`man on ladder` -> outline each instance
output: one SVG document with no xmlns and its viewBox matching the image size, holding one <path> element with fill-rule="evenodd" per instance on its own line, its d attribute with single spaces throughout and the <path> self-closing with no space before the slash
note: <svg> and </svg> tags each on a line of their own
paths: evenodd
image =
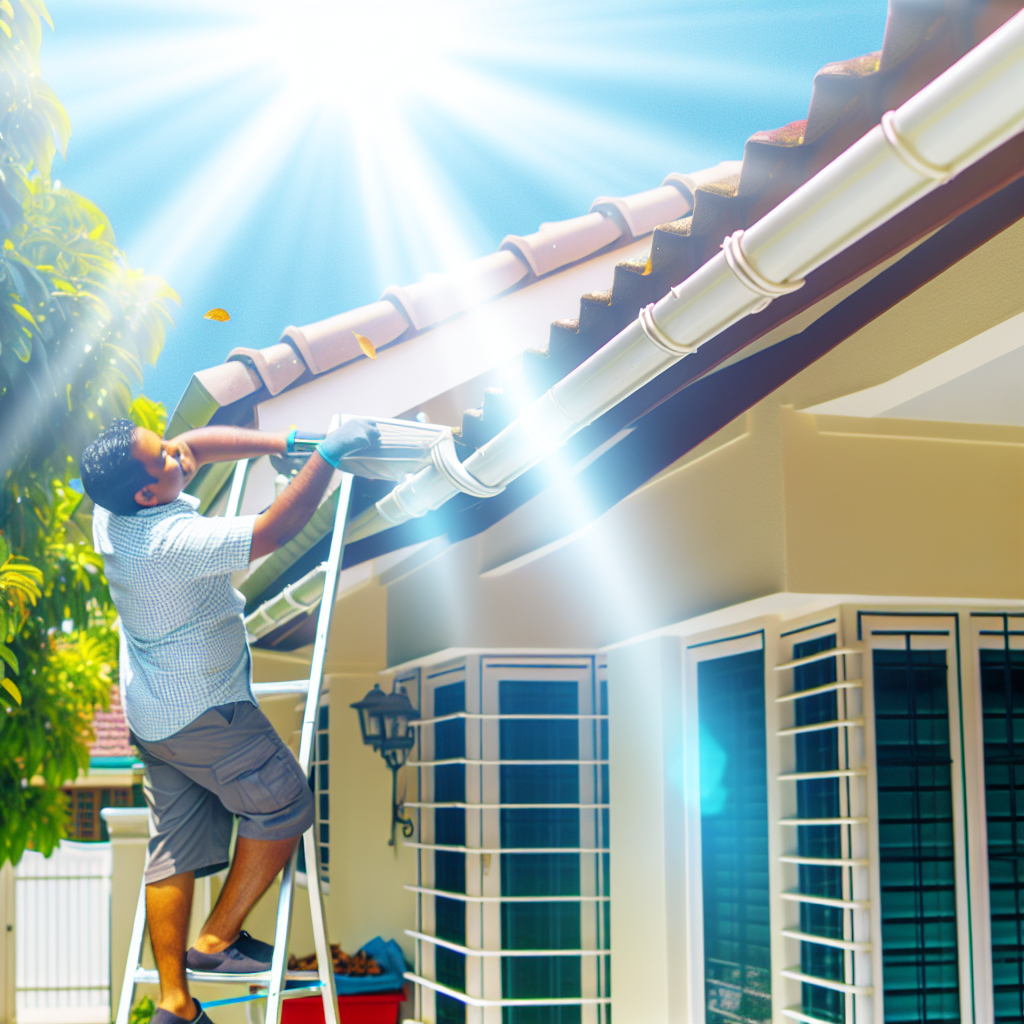
<svg viewBox="0 0 1024 1024">
<path fill-rule="evenodd" d="M 152 1024 L 211 1024 L 198 1001 L 190 997 L 185 970 L 239 975 L 270 970 L 273 948 L 240 930 L 246 916 L 287 862 L 314 816 L 312 796 L 301 768 L 256 704 L 251 688 L 251 664 L 242 614 L 245 599 L 231 586 L 231 575 L 289 542 L 311 519 L 342 457 L 376 443 L 379 433 L 371 420 L 352 419 L 326 437 L 285 491 L 261 515 L 208 519 L 198 514 L 196 500 L 182 491 L 203 464 L 293 452 L 295 432 L 289 435 L 226 427 L 199 428 L 168 441 L 125 420 L 115 421 L 82 455 L 83 487 L 95 503 L 94 544 L 103 557 L 111 595 L 121 619 L 121 679 L 123 708 L 146 771 L 144 790 L 152 821 L 145 880 L 148 928 L 160 981 L 160 1002 Z M 195 879 L 226 868 L 233 818 L 240 819 L 234 860 L 215 908 L 191 949 L 185 949 Z"/>
</svg>

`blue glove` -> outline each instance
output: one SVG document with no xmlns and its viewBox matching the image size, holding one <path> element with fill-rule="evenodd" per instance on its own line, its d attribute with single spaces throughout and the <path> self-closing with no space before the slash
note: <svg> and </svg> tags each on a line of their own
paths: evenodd
<svg viewBox="0 0 1024 1024">
<path fill-rule="evenodd" d="M 298 456 L 310 454 L 318 443 L 324 440 L 326 436 L 323 432 L 316 432 L 300 431 L 293 428 L 288 435 L 286 449 L 288 456 Z"/>
<path fill-rule="evenodd" d="M 380 439 L 380 433 L 373 420 L 364 418 L 353 418 L 331 433 L 316 448 L 322 458 L 337 469 L 341 468 L 340 463 L 347 456 L 377 443 Z"/>
</svg>

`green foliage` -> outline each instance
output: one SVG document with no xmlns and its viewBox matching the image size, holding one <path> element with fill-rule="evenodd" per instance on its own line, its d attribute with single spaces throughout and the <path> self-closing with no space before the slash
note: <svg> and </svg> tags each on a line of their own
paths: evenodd
<svg viewBox="0 0 1024 1024">
<path fill-rule="evenodd" d="M 50 182 L 51 160 L 67 143 L 71 128 L 66 112 L 38 72 L 43 23 L 51 24 L 43 0 L 0 0 L 0 439 L 0 729 L 0 863 L 17 861 L 28 846 L 47 855 L 66 833 L 67 809 L 61 787 L 88 767 L 94 709 L 108 706 L 118 656 L 113 614 L 100 559 L 92 549 L 89 503 L 70 486 L 83 448 L 113 419 L 122 415 L 160 431 L 167 419 L 163 407 L 131 392 L 142 383 L 142 364 L 155 362 L 163 345 L 174 293 L 163 281 L 128 266 L 105 215 L 87 199 Z"/>
<path fill-rule="evenodd" d="M 130 1011 L 129 1020 L 129 1024 L 149 1024 L 156 1010 L 156 1007 L 152 999 L 148 996 L 144 996 Z"/>
</svg>

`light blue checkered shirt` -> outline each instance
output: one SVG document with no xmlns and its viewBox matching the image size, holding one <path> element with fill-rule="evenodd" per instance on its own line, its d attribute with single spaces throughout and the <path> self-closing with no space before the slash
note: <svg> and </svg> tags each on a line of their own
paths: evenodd
<svg viewBox="0 0 1024 1024">
<path fill-rule="evenodd" d="M 131 729 L 141 740 L 156 741 L 170 737 L 211 707 L 247 699 L 256 705 L 251 689 L 251 665 L 242 614 L 245 598 L 232 587 L 230 574 L 248 567 L 255 517 L 207 518 L 198 514 L 199 500 L 184 494 L 171 503 L 142 510 L 134 516 L 120 516 L 96 506 L 93 521 L 94 548 L 102 555 L 112 598 L 121 619 L 121 652 L 120 667 L 122 702 Z"/>
</svg>

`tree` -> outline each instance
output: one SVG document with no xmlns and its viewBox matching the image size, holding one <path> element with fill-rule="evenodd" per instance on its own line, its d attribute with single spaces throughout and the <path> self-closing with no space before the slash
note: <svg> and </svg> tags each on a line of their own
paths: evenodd
<svg viewBox="0 0 1024 1024">
<path fill-rule="evenodd" d="M 27 846 L 48 854 L 66 832 L 67 808 L 60 787 L 86 768 L 94 708 L 107 705 L 118 659 L 114 617 L 99 558 L 92 549 L 88 502 L 72 487 L 82 449 L 114 418 L 129 415 L 137 422 L 163 429 L 164 408 L 132 393 L 142 382 L 142 364 L 154 363 L 162 347 L 175 293 L 162 281 L 129 266 L 104 213 L 88 200 L 50 180 L 54 153 L 64 151 L 71 133 L 67 114 L 38 71 L 43 22 L 52 26 L 43 0 L 0 0 L 0 438 L 0 697 L 0 862 L 17 861 Z"/>
</svg>

